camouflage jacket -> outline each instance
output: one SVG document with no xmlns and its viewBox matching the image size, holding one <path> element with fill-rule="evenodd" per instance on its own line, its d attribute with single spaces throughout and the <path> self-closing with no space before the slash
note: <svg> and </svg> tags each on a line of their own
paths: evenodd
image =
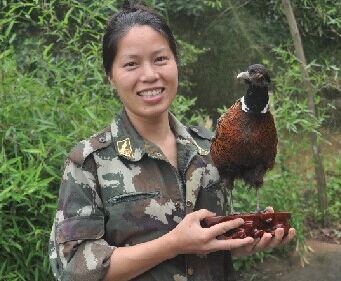
<svg viewBox="0 0 341 281">
<path fill-rule="evenodd" d="M 213 164 L 209 152 L 210 134 L 198 127 L 186 128 L 170 113 L 170 124 L 177 138 L 178 170 L 171 165 L 158 147 L 140 136 L 131 124 L 124 110 L 109 127 L 87 140 L 80 142 L 69 154 L 62 179 L 56 215 L 51 234 L 49 246 L 49 254 L 52 270 L 58 280 L 70 281 L 101 280 L 108 270 L 111 255 L 115 248 L 137 244 L 157 238 L 172 230 L 188 213 L 204 208 L 219 214 L 225 214 L 225 196 L 217 170 Z M 160 280 L 166 281 L 233 280 L 231 257 L 229 251 L 222 251 L 204 255 L 180 255 L 164 262 L 134 279 L 143 281 Z"/>
</svg>

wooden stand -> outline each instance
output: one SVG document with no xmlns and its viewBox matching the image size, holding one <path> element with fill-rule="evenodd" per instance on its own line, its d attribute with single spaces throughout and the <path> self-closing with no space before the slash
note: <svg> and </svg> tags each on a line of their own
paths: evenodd
<svg viewBox="0 0 341 281">
<path fill-rule="evenodd" d="M 203 223 L 203 227 L 210 227 L 214 225 L 219 223 L 229 221 L 238 218 L 242 218 L 245 223 L 238 228 L 230 230 L 223 235 L 219 236 L 218 239 L 229 239 L 244 238 L 249 236 L 254 238 L 261 237 L 265 232 L 270 233 L 274 235 L 276 228 L 284 228 L 284 235 L 287 235 L 290 228 L 290 221 L 291 214 L 288 212 L 280 212 L 274 213 L 266 212 L 264 213 L 250 213 L 238 214 L 226 216 L 220 216 L 208 217 L 204 219 Z"/>
</svg>

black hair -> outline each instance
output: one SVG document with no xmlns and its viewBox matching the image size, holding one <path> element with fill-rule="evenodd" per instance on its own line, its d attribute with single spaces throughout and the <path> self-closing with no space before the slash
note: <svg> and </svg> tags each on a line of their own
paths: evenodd
<svg viewBox="0 0 341 281">
<path fill-rule="evenodd" d="M 171 50 L 177 62 L 178 62 L 178 56 L 177 45 L 171 30 L 165 21 L 155 12 L 147 8 L 142 1 L 127 0 L 122 4 L 122 9 L 112 16 L 107 23 L 104 34 L 103 41 L 103 65 L 107 76 L 111 76 L 112 64 L 115 58 L 117 51 L 117 46 L 120 39 L 129 32 L 130 29 L 135 26 L 148 26 L 163 35 L 168 42 Z"/>
</svg>

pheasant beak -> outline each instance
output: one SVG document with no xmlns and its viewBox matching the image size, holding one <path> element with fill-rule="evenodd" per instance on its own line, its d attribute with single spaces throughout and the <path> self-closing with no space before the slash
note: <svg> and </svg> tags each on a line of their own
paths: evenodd
<svg viewBox="0 0 341 281">
<path fill-rule="evenodd" d="M 250 77 L 249 72 L 242 72 L 237 75 L 237 79 L 242 78 L 245 80 L 249 79 Z"/>
</svg>

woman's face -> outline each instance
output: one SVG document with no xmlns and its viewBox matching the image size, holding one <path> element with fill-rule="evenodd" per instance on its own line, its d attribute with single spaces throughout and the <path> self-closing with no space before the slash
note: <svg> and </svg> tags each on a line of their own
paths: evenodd
<svg viewBox="0 0 341 281">
<path fill-rule="evenodd" d="M 167 113 L 168 109 L 176 95 L 178 83 L 178 71 L 176 61 L 167 41 L 160 33 L 148 26 L 137 26 L 131 28 L 127 34 L 118 41 L 117 52 L 113 62 L 111 75 L 109 79 L 112 85 L 117 91 L 124 105 L 129 117 L 155 118 Z"/>
</svg>

